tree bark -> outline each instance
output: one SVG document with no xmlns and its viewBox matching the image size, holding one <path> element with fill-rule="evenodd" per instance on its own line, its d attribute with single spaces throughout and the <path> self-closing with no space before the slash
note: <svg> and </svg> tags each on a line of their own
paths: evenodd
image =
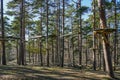
<svg viewBox="0 0 120 80">
<path fill-rule="evenodd" d="M 73 67 L 75 67 L 75 56 L 74 47 L 74 43 L 72 41 L 72 54 L 73 58 L 72 56 L 73 61 L 72 59 L 73 63 Z"/>
<path fill-rule="evenodd" d="M 52 38 L 52 63 L 54 66 L 54 42 Z"/>
<path fill-rule="evenodd" d="M 86 67 L 88 63 L 88 47 L 87 42 L 88 44 L 88 38 L 86 36 L 86 46 L 85 55 L 85 59 L 86 57 L 85 61 Z"/>
<path fill-rule="evenodd" d="M 82 14 L 80 12 L 79 17 L 79 26 L 78 39 L 78 44 L 79 56 L 79 65 L 82 65 L 82 15 L 81 17 Z M 78 9 L 81 8 L 81 0 L 78 0 Z"/>
<path fill-rule="evenodd" d="M 68 61 L 68 66 L 71 65 L 71 59 L 70 48 L 70 39 L 68 39 L 68 59 L 67 63 Z M 70 38 L 70 37 L 69 36 L 69 38 Z"/>
<path fill-rule="evenodd" d="M 110 77 L 114 77 L 114 75 L 112 65 L 111 56 L 110 52 L 110 48 L 109 44 L 105 41 L 105 38 L 108 42 L 108 35 L 107 34 L 103 34 L 103 39 L 104 37 L 102 44 L 103 42 L 103 47 L 104 55 L 105 63 L 106 71 Z M 98 0 L 99 13 L 100 19 L 100 24 L 101 28 L 105 29 L 107 27 L 106 20 L 105 14 L 106 15 L 105 13 L 104 0 Z"/>
<path fill-rule="evenodd" d="M 4 36 L 5 38 L 4 27 L 4 22 L 3 9 L 3 0 L 1 0 L 1 28 L 2 32 L 1 30 L 2 34 L 2 43 L 1 41 L 2 49 L 2 64 L 5 65 L 6 65 L 6 58 L 5 47 L 5 43 Z"/>
<path fill-rule="evenodd" d="M 114 25 L 116 30 L 114 34 L 114 70 L 116 70 L 116 67 L 115 67 L 117 63 L 117 45 L 118 47 L 117 42 L 117 20 L 116 22 L 117 18 L 116 5 L 116 0 L 113 1 L 114 5 L 114 18 L 115 16 L 114 21 L 115 25 Z"/>
<path fill-rule="evenodd" d="M 30 50 L 31 46 L 30 45 L 30 41 L 28 44 L 29 48 L 27 49 L 29 49 L 28 53 L 29 57 L 29 65 L 31 62 L 31 54 Z"/>
<path fill-rule="evenodd" d="M 61 0 L 63 1 L 63 5 L 62 16 L 62 35 L 64 35 L 64 15 L 65 13 L 64 14 L 65 10 L 65 0 Z M 62 49 L 61 62 L 61 67 L 64 67 L 64 36 L 62 38 Z"/>
<path fill-rule="evenodd" d="M 40 40 L 40 58 L 41 66 L 43 66 L 43 59 L 42 48 L 42 40 Z"/>
<path fill-rule="evenodd" d="M 24 2 L 25 4 L 24 0 L 21 1 L 20 10 L 20 47 L 19 52 L 20 50 L 19 55 L 19 65 L 24 65 L 25 59 L 24 61 L 25 53 L 25 18 L 23 17 L 25 17 L 24 13 L 25 15 L 24 10 Z"/>
<path fill-rule="evenodd" d="M 46 44 L 47 56 L 47 65 L 49 68 L 49 54 L 48 41 L 48 0 L 46 0 L 46 11 L 47 9 L 46 14 L 46 19 L 47 25 L 46 23 L 47 28 L 47 32 L 46 39 Z"/>
<path fill-rule="evenodd" d="M 16 42 L 16 50 L 17 56 L 16 54 L 17 61 L 17 65 L 19 62 L 19 50 L 18 39 Z"/>
<path fill-rule="evenodd" d="M 56 14 L 57 12 L 56 17 L 56 30 L 57 28 L 56 35 L 57 33 L 56 42 L 56 52 L 55 59 L 55 63 L 57 66 L 60 65 L 60 55 L 59 57 L 60 53 L 60 1 L 58 0 L 57 3 L 57 10 Z"/>
<path fill-rule="evenodd" d="M 99 60 L 99 68 L 101 71 L 101 67 L 102 61 L 100 60 L 102 60 L 101 47 L 100 39 L 101 37 L 99 34 L 98 38 L 99 36 L 98 43 L 98 48 Z"/>
<path fill-rule="evenodd" d="M 73 31 L 73 24 L 72 27 L 72 36 L 71 41 L 71 45 L 72 51 L 71 49 L 72 53 L 72 64 L 74 68 L 75 65 L 75 57 L 74 48 L 74 44 Z M 72 23 L 72 19 L 71 17 L 71 21 Z"/>
<path fill-rule="evenodd" d="M 94 32 L 93 35 L 93 70 L 96 70 L 96 52 L 95 41 L 96 43 Z M 96 17 L 95 10 L 95 0 L 93 0 L 93 6 L 94 4 L 93 11 L 93 18 L 94 16 L 93 23 L 93 32 L 95 30 L 95 26 L 97 25 L 95 25 L 96 23 L 95 15 Z"/>
<path fill-rule="evenodd" d="M 40 38 L 40 58 L 41 66 L 43 66 L 43 60 L 42 47 L 42 38 Z M 42 9 L 44 8 L 41 8 L 40 12 L 41 10 L 41 16 L 40 29 L 40 34 L 42 37 L 42 27 L 43 19 L 42 21 L 43 18 L 42 13 L 43 15 L 43 10 Z M 41 5 L 42 7 L 42 2 Z"/>
</svg>

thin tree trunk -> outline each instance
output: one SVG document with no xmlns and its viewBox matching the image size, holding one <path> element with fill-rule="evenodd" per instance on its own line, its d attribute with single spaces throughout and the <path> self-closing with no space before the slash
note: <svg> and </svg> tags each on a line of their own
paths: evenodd
<svg viewBox="0 0 120 80">
<path fill-rule="evenodd" d="M 62 38 L 62 49 L 61 62 L 61 67 L 64 67 L 64 36 Z M 63 1 L 63 5 L 62 16 L 62 35 L 64 35 L 64 15 L 65 13 L 64 14 L 65 8 L 65 2 L 66 1 L 62 0 Z"/>
<path fill-rule="evenodd" d="M 95 36 L 93 32 L 93 69 L 94 70 L 96 70 L 96 52 L 95 43 L 96 39 L 95 41 Z M 96 25 L 95 15 L 96 17 L 95 10 L 95 0 L 93 0 L 93 5 L 94 5 L 93 9 L 94 7 L 93 12 L 93 18 L 94 16 L 93 23 L 93 31 L 95 30 L 95 25 L 96 27 L 95 23 Z"/>
<path fill-rule="evenodd" d="M 40 40 L 40 58 L 41 66 L 43 66 L 43 59 L 42 48 L 42 40 Z"/>
<path fill-rule="evenodd" d="M 20 12 L 21 10 L 20 15 L 20 47 L 19 52 L 20 50 L 19 57 L 19 65 L 24 65 L 24 63 L 25 59 L 24 61 L 25 53 L 25 25 L 24 21 L 25 23 L 24 18 L 24 0 L 21 1 Z"/>
<path fill-rule="evenodd" d="M 60 55 L 59 57 L 60 53 L 60 1 L 58 0 L 57 3 L 57 11 L 56 18 L 57 16 L 56 21 L 56 30 L 57 28 L 56 35 L 57 33 L 56 42 L 56 52 L 55 59 L 55 63 L 57 66 L 60 65 Z"/>
<path fill-rule="evenodd" d="M 79 26 L 78 39 L 78 44 L 79 56 L 79 65 L 82 65 L 82 15 L 81 17 L 82 14 L 80 12 L 79 19 Z M 81 8 L 81 0 L 78 0 L 78 8 Z"/>
<path fill-rule="evenodd" d="M 36 44 L 38 49 L 37 56 L 37 64 L 39 64 L 40 60 L 40 39 L 38 37 L 37 42 Z M 37 46 L 37 44 L 38 44 L 38 45 Z"/>
<path fill-rule="evenodd" d="M 34 54 L 32 50 L 32 62 L 34 65 Z M 34 41 L 32 39 L 32 45 L 34 48 Z"/>
<path fill-rule="evenodd" d="M 48 0 L 46 0 L 46 11 L 47 9 L 46 15 L 46 19 L 47 25 L 46 23 L 47 29 L 47 34 L 46 39 L 46 43 L 47 55 L 47 65 L 49 68 L 49 54 L 48 41 Z"/>
<path fill-rule="evenodd" d="M 4 36 L 5 38 L 4 28 L 4 24 L 3 11 L 3 0 L 1 0 L 1 23 L 2 35 L 2 43 L 1 41 L 2 49 L 2 64 L 5 65 L 6 65 L 6 58 L 5 47 L 5 43 Z"/>
<path fill-rule="evenodd" d="M 40 58 L 41 66 L 43 66 L 43 60 L 42 47 L 42 37 L 40 39 Z M 40 35 L 42 36 L 42 27 L 43 19 L 42 21 L 43 18 L 42 13 L 43 15 L 43 10 L 42 9 L 44 8 L 41 8 L 40 12 L 41 10 L 41 18 L 40 22 L 41 20 L 40 25 Z M 42 7 L 42 2 L 41 5 Z"/>
<path fill-rule="evenodd" d="M 102 59 L 101 49 L 100 36 L 99 34 L 98 38 L 99 36 L 98 41 L 98 48 L 99 60 L 99 68 L 101 71 L 101 63 L 102 65 L 101 61 Z"/>
<path fill-rule="evenodd" d="M 72 34 L 71 43 L 71 47 L 72 51 L 71 49 L 72 53 L 72 64 L 74 68 L 75 65 L 75 57 L 74 48 L 74 44 L 73 31 L 73 24 L 72 27 Z M 71 19 L 71 24 L 72 22 L 72 17 Z"/>
<path fill-rule="evenodd" d="M 18 40 L 16 42 L 16 50 L 17 56 L 16 54 L 17 61 L 17 65 L 19 63 L 18 59 L 19 61 L 19 51 Z"/>
<path fill-rule="evenodd" d="M 54 66 L 54 44 L 52 39 L 52 63 Z"/>
<path fill-rule="evenodd" d="M 22 20 L 23 18 L 22 25 L 22 37 L 23 41 L 22 39 L 23 44 L 23 48 L 22 59 L 22 65 L 25 65 L 25 61 L 26 63 L 25 58 L 25 0 L 23 0 L 22 3 Z"/>
<path fill-rule="evenodd" d="M 29 53 L 28 51 L 29 57 L 29 65 L 31 62 L 31 56 L 30 52 L 31 54 L 30 49 L 30 42 L 28 43 L 29 49 Z"/>
<path fill-rule="evenodd" d="M 106 71 L 106 66 L 105 62 L 104 53 L 102 58 L 103 60 L 103 70 Z"/>
<path fill-rule="evenodd" d="M 74 43 L 72 43 L 72 52 L 73 56 L 72 54 L 73 58 L 73 67 L 75 67 L 75 58 L 74 47 Z"/>
<path fill-rule="evenodd" d="M 115 28 L 116 30 L 114 34 L 114 70 L 116 70 L 116 66 L 115 68 L 117 61 L 117 20 L 116 22 L 117 18 L 116 5 L 116 0 L 113 1 L 114 5 L 114 15 L 115 17 L 114 22 L 115 20 L 114 24 L 115 22 Z"/>
<path fill-rule="evenodd" d="M 70 40 L 68 38 L 68 67 L 71 63 L 71 59 L 69 58 L 71 58 L 70 53 Z"/>
<path fill-rule="evenodd" d="M 88 38 L 86 38 L 86 50 L 85 54 L 86 62 L 85 63 L 87 67 L 88 61 L 88 48 L 87 41 L 88 43 Z"/>
</svg>

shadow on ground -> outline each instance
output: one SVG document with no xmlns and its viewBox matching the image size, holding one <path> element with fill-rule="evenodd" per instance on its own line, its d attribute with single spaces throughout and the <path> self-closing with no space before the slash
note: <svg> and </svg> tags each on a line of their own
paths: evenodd
<svg viewBox="0 0 120 80">
<path fill-rule="evenodd" d="M 103 76 L 105 80 L 107 80 L 107 77 L 101 75 L 105 75 L 103 73 L 97 72 L 99 73 L 93 72 L 86 72 L 84 71 L 65 68 L 53 68 L 41 67 L 23 66 L 25 67 L 21 66 L 0 66 L 0 80 L 101 80 Z"/>
</svg>

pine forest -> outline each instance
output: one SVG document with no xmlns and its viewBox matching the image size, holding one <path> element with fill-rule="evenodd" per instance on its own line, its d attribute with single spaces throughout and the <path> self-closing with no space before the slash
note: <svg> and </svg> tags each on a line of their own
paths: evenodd
<svg viewBox="0 0 120 80">
<path fill-rule="evenodd" d="M 119 42 L 120 36 L 120 0 L 0 0 L 0 80 L 120 80 L 120 40 Z"/>
</svg>

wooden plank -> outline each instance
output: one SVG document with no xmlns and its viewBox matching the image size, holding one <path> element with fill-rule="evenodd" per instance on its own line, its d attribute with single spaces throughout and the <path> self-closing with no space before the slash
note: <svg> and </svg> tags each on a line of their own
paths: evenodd
<svg viewBox="0 0 120 80">
<path fill-rule="evenodd" d="M 108 34 L 112 33 L 116 31 L 116 29 L 108 28 L 109 29 L 105 28 L 107 29 L 97 29 L 93 31 L 95 34 Z"/>
</svg>

